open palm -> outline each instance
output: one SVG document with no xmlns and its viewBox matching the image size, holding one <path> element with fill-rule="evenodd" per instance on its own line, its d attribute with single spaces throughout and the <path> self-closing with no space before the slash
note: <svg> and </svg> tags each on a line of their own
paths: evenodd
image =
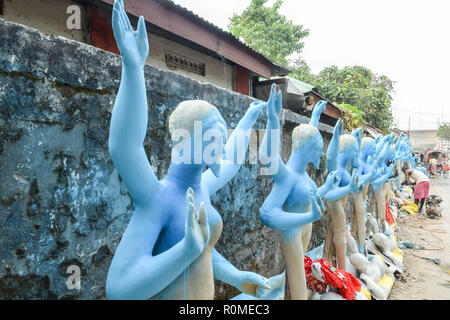
<svg viewBox="0 0 450 320">
<path fill-rule="evenodd" d="M 140 16 L 138 24 L 137 31 L 134 31 L 132 27 L 129 19 L 124 9 L 123 0 L 115 0 L 113 9 L 112 24 L 115 39 L 123 59 L 123 63 L 130 66 L 143 67 L 149 51 L 149 47 L 144 17 Z"/>
</svg>

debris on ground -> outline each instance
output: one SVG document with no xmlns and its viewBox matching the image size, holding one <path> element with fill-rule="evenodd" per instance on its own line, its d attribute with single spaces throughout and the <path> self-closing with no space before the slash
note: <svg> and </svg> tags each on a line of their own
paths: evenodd
<svg viewBox="0 0 450 320">
<path fill-rule="evenodd" d="M 421 249 L 425 249 L 425 247 L 421 245 L 415 243 L 411 241 L 400 241 L 398 244 L 399 249 L 403 249 L 401 250 L 408 249 L 416 248 Z"/>
</svg>

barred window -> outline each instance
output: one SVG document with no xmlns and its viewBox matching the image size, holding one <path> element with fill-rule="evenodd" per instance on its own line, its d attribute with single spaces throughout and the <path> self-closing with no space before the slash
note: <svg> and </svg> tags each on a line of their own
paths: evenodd
<svg viewBox="0 0 450 320">
<path fill-rule="evenodd" d="M 165 60 L 166 64 L 169 68 L 180 69 L 195 73 L 200 75 L 205 76 L 205 63 L 204 63 L 185 57 L 181 55 L 170 52 L 166 52 L 165 56 Z"/>
</svg>

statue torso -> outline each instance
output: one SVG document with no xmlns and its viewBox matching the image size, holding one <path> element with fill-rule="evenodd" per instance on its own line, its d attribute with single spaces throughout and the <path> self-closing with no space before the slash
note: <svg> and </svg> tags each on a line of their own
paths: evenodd
<svg viewBox="0 0 450 320">
<path fill-rule="evenodd" d="M 121 253 L 127 259 L 135 259 L 145 254 L 157 255 L 170 249 L 184 238 L 186 218 L 185 198 L 187 189 L 167 180 L 161 180 L 162 188 L 150 207 L 136 209 L 118 247 L 123 246 Z M 212 265 L 212 251 L 222 232 L 222 220 L 216 209 L 212 207 L 208 191 L 199 187 L 193 187 L 197 217 L 201 201 L 204 203 L 210 229 L 210 239 L 202 254 L 182 272 L 170 284 L 150 299 L 214 299 L 214 285 Z M 150 245 L 146 239 L 149 229 L 147 219 L 141 217 L 150 215 L 160 216 L 163 220 L 161 230 L 152 252 Z M 143 213 L 137 210 L 149 211 Z"/>
<path fill-rule="evenodd" d="M 292 188 L 288 196 L 285 201 L 283 208 L 285 210 L 288 212 L 294 212 L 296 213 L 307 212 L 311 210 L 310 194 L 311 190 L 317 193 L 317 188 L 315 184 L 310 177 L 306 174 L 300 174 L 296 172 L 291 171 L 290 182 L 292 184 Z"/>
</svg>

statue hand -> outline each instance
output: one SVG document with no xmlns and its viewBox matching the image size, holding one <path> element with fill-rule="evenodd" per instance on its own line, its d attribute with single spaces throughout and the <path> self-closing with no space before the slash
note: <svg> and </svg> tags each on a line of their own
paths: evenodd
<svg viewBox="0 0 450 320">
<path fill-rule="evenodd" d="M 277 86 L 274 82 L 271 87 L 270 94 L 269 98 L 267 102 L 267 116 L 270 120 L 274 121 L 278 121 L 279 117 L 282 107 L 282 94 L 281 90 L 280 90 L 277 95 Z"/>
<path fill-rule="evenodd" d="M 267 105 L 266 102 L 260 101 L 256 101 L 251 103 L 245 115 L 245 116 L 250 117 L 250 118 L 253 122 L 256 121 L 261 114 L 264 107 Z"/>
<path fill-rule="evenodd" d="M 113 9 L 112 24 L 115 40 L 122 56 L 123 62 L 126 65 L 137 67 L 143 67 L 149 52 L 149 46 L 144 18 L 141 16 L 138 23 L 137 32 L 133 31 L 130 21 L 124 9 L 123 0 L 115 0 Z"/>
<path fill-rule="evenodd" d="M 326 110 L 327 101 L 325 100 L 320 100 L 315 106 L 313 112 L 313 113 L 317 113 L 316 112 L 320 114 L 324 111 Z"/>
<path fill-rule="evenodd" d="M 336 171 L 332 171 L 332 172 L 328 174 L 325 184 L 327 188 L 328 189 L 330 190 L 335 188 L 339 186 L 340 180 L 341 180 L 337 170 Z"/>
<path fill-rule="evenodd" d="M 271 289 L 266 278 L 253 272 L 245 271 L 240 271 L 238 275 L 238 283 L 237 288 L 242 292 L 255 296 L 258 289 L 260 288 L 267 289 Z"/>
<path fill-rule="evenodd" d="M 194 201 L 194 193 L 192 188 L 188 188 L 186 195 L 186 214 L 185 235 L 184 239 L 186 246 L 187 250 L 192 250 L 193 254 L 197 257 L 202 253 L 206 245 L 209 240 L 209 236 L 210 232 L 206 213 L 205 212 L 204 205 L 203 201 L 200 205 L 199 212 L 199 217 L 197 218 Z"/>
</svg>

